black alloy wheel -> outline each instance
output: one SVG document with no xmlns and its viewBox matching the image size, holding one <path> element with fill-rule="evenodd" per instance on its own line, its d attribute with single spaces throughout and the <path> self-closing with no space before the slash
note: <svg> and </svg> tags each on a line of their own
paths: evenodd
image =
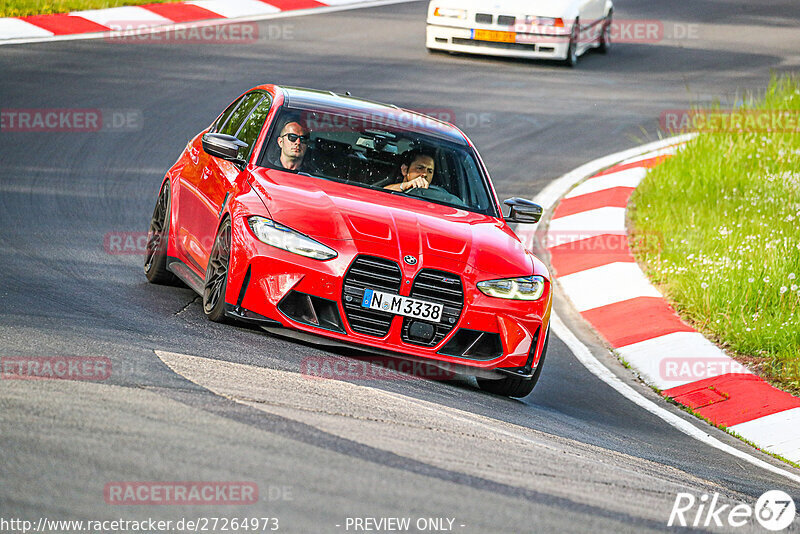
<svg viewBox="0 0 800 534">
<path fill-rule="evenodd" d="M 159 284 L 165 284 L 174 283 L 176 279 L 172 273 L 167 270 L 166 265 L 171 203 L 170 194 L 170 183 L 167 179 L 160 191 L 152 217 L 148 233 L 144 266 L 145 275 L 150 283 Z"/>
<path fill-rule="evenodd" d="M 226 219 L 219 228 L 210 256 L 207 269 L 203 293 L 203 311 L 209 319 L 216 322 L 226 322 L 225 309 L 225 294 L 227 286 L 228 270 L 230 259 L 232 233 L 230 220 Z"/>
</svg>

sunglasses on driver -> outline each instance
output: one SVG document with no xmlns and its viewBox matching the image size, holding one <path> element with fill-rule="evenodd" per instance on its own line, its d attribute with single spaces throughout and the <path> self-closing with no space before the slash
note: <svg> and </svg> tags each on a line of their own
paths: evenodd
<svg viewBox="0 0 800 534">
<path fill-rule="evenodd" d="M 299 140 L 302 144 L 308 144 L 310 137 L 309 135 L 299 135 L 292 133 L 288 133 L 281 136 L 287 138 L 289 142 L 294 143 Z"/>
</svg>

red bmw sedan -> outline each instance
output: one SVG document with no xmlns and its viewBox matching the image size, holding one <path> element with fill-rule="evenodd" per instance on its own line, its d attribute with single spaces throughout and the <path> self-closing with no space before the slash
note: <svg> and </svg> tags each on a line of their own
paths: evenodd
<svg viewBox="0 0 800 534">
<path fill-rule="evenodd" d="M 204 313 L 213 321 L 243 321 L 336 345 L 357 346 L 370 351 L 433 364 L 458 373 L 475 375 L 482 390 L 520 398 L 531 392 L 541 372 L 547 347 L 553 290 L 547 268 L 518 238 L 508 223 L 538 223 L 542 208 L 520 197 L 506 200 L 511 212 L 505 218 L 485 166 L 470 140 L 456 126 L 397 107 L 322 91 L 263 84 L 239 97 L 207 128 L 190 141 L 163 181 L 150 226 L 144 270 L 149 282 L 166 283 L 178 278 L 202 296 Z"/>
</svg>

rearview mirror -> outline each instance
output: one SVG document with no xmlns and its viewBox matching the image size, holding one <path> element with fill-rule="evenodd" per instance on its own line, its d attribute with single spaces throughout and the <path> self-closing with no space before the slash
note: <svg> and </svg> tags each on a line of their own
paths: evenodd
<svg viewBox="0 0 800 534">
<path fill-rule="evenodd" d="M 516 197 L 505 200 L 504 204 L 510 207 L 509 215 L 505 218 L 506 222 L 523 223 L 538 223 L 543 213 L 543 208 L 539 205 L 529 200 Z"/>
<path fill-rule="evenodd" d="M 238 154 L 239 148 L 249 147 L 249 145 L 233 136 L 224 134 L 214 133 L 205 133 L 202 138 L 202 145 L 205 152 L 213 156 L 237 163 L 243 163 L 238 158 Z"/>
</svg>

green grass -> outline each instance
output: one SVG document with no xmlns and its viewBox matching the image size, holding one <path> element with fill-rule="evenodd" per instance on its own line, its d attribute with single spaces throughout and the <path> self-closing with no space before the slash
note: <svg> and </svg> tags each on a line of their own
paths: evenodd
<svg viewBox="0 0 800 534">
<path fill-rule="evenodd" d="M 105 8 L 132 5 L 138 5 L 158 3 L 163 3 L 176 0 L 48 0 L 0 0 L 0 17 L 15 17 L 42 14 L 63 13 L 74 11 Z"/>
<path fill-rule="evenodd" d="M 637 260 L 682 316 L 698 329 L 776 385 L 798 395 L 800 389 L 800 132 L 782 131 L 719 131 L 702 133 L 677 155 L 651 171 L 632 196 L 630 208 L 632 243 L 654 241 L 643 236 L 661 236 L 663 246 L 658 250 L 651 247 L 635 250 Z M 791 110 L 795 115 L 795 126 L 800 115 L 800 77 L 773 78 L 763 96 L 746 98 L 743 107 L 749 110 Z"/>
</svg>

